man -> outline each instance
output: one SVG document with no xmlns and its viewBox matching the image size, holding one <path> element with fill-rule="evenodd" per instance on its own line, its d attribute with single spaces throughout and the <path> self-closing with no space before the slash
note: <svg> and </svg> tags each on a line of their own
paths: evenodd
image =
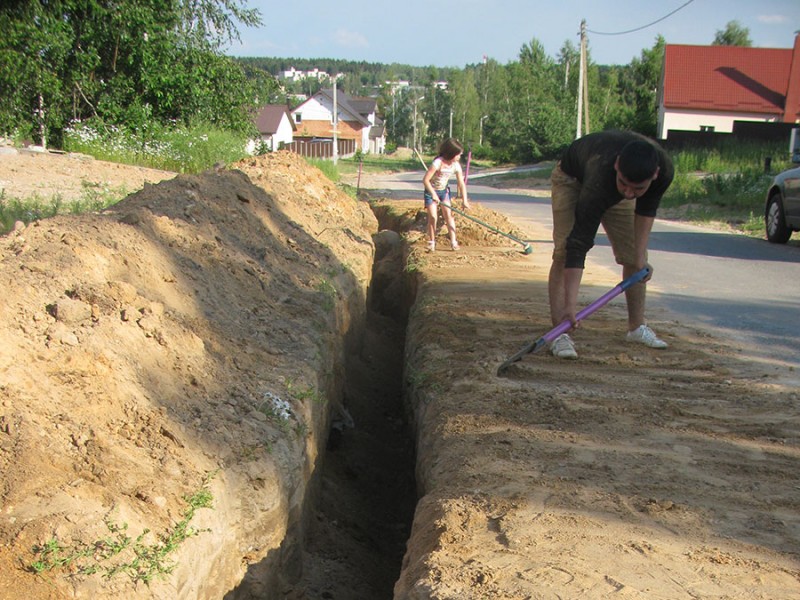
<svg viewBox="0 0 800 600">
<path fill-rule="evenodd" d="M 647 266 L 647 250 L 649 237 L 660 200 L 672 181 L 674 174 L 673 164 L 666 152 L 654 142 L 636 133 L 620 131 L 606 131 L 587 135 L 574 141 L 564 153 L 551 175 L 554 249 L 548 284 L 551 317 L 554 327 L 568 318 L 576 328 L 577 300 L 586 255 L 591 248 L 601 222 L 611 243 L 616 260 L 623 268 L 623 278 L 627 278 Z M 652 276 L 652 272 L 644 281 L 629 288 L 625 292 L 628 311 L 628 340 L 641 343 L 653 348 L 668 347 L 645 322 L 645 282 Z M 578 356 L 572 339 L 565 333 L 554 340 L 550 346 L 553 356 L 574 360 Z"/>
</svg>

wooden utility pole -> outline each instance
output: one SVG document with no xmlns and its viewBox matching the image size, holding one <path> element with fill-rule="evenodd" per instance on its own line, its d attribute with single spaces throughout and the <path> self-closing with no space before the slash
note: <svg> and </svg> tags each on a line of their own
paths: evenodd
<svg viewBox="0 0 800 600">
<path fill-rule="evenodd" d="M 337 77 L 334 72 L 333 89 L 333 141 L 332 156 L 333 164 L 337 166 L 338 158 L 338 133 L 337 129 L 338 123 L 338 106 Z"/>
<path fill-rule="evenodd" d="M 585 112 L 586 128 L 586 133 L 590 132 L 589 119 L 588 84 L 587 67 L 586 30 L 586 23 L 585 19 L 581 21 L 580 36 L 580 50 L 579 73 L 578 87 L 577 110 L 577 122 L 576 139 L 581 137 L 583 133 L 583 125 L 582 118 Z"/>
<path fill-rule="evenodd" d="M 585 133 L 588 134 L 591 130 L 590 124 L 589 105 L 588 70 L 588 64 L 587 43 L 585 27 L 585 19 L 582 23 L 581 49 L 583 64 L 583 105 L 584 111 Z"/>
</svg>

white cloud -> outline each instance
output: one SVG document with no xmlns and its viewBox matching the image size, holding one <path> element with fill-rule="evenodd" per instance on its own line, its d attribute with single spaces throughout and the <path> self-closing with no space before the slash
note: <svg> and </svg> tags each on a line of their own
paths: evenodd
<svg viewBox="0 0 800 600">
<path fill-rule="evenodd" d="M 348 31 L 348 30 L 340 28 L 335 31 L 332 36 L 335 43 L 340 46 L 351 48 L 364 48 L 369 46 L 367 38 L 363 35 L 357 32 Z"/>
<path fill-rule="evenodd" d="M 788 21 L 788 17 L 781 15 L 760 15 L 756 18 L 759 22 L 770 25 L 782 24 Z"/>
</svg>

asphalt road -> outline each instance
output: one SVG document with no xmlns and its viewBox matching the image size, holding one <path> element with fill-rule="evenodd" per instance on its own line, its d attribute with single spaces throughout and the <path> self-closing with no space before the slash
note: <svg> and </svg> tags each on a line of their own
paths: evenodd
<svg viewBox="0 0 800 600">
<path fill-rule="evenodd" d="M 654 266 L 654 277 L 648 288 L 648 312 L 663 318 L 696 323 L 710 328 L 739 342 L 748 356 L 779 369 L 800 369 L 800 233 L 794 234 L 788 245 L 774 245 L 762 240 L 658 219 L 651 235 L 649 262 Z M 549 197 L 537 198 L 480 185 L 479 177 L 472 177 L 469 183 L 470 199 L 504 214 L 524 231 L 534 231 L 530 226 L 535 222 L 549 230 L 552 226 Z M 618 270 L 607 239 L 601 230 L 587 260 L 591 263 Z M 387 189 L 421 190 L 421 172 L 387 176 L 380 184 Z M 551 239 L 529 239 L 539 252 L 550 252 Z"/>
</svg>

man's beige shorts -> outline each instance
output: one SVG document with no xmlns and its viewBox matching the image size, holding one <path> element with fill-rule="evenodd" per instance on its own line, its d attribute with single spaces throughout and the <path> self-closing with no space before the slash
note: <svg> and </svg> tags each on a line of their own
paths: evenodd
<svg viewBox="0 0 800 600">
<path fill-rule="evenodd" d="M 553 238 L 554 244 L 553 261 L 565 262 L 566 250 L 566 240 L 574 225 L 575 210 L 581 190 L 581 183 L 561 170 L 560 163 L 552 170 L 551 185 L 553 224 Z M 616 261 L 619 265 L 636 264 L 634 220 L 635 199 L 621 201 L 604 212 L 601 222 L 612 247 Z"/>
</svg>

